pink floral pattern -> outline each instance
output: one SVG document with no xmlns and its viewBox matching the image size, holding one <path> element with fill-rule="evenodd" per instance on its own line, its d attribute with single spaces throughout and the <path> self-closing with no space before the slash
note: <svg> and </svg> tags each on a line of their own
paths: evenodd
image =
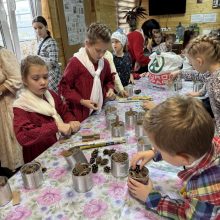
<svg viewBox="0 0 220 220">
<path fill-rule="evenodd" d="M 55 179 L 59 179 L 63 177 L 67 174 L 67 170 L 63 168 L 57 168 L 52 170 L 51 170 L 48 175 L 49 175 L 50 178 Z"/>
<path fill-rule="evenodd" d="M 133 137 L 128 138 L 128 142 L 129 144 L 133 144 L 137 143 L 137 139 L 134 135 Z"/>
<path fill-rule="evenodd" d="M 123 150 L 123 146 L 121 145 L 115 145 L 109 148 L 110 149 L 114 149 L 118 151 L 122 151 Z"/>
<path fill-rule="evenodd" d="M 44 182 L 41 187 L 35 190 L 27 190 L 22 187 L 23 183 L 20 171 L 9 180 L 12 189 L 20 189 L 22 198 L 21 202 L 22 206 L 12 206 L 11 203 L 5 206 L 0 208 L 0 219 L 13 220 L 46 219 L 59 219 L 63 220 L 74 219 L 118 219 L 120 214 L 120 219 L 132 220 L 135 219 L 157 220 L 162 218 L 150 211 L 144 209 L 144 205 L 129 195 L 127 188 L 127 178 L 117 179 L 110 174 L 103 173 L 103 167 L 99 167 L 98 173 L 92 175 L 94 186 L 89 193 L 77 193 L 72 187 L 71 169 L 67 169 L 67 164 L 64 158 L 60 154 L 64 149 L 67 150 L 74 144 L 81 141 L 81 134 L 88 132 L 100 132 L 101 138 L 107 139 L 111 138 L 111 132 L 105 129 L 105 116 L 103 111 L 102 114 L 94 115 L 82 122 L 80 132 L 75 134 L 66 142 L 61 144 L 58 142 L 53 146 L 49 148 L 36 159 L 48 169 L 44 176 Z M 178 181 L 177 174 L 181 168 L 173 167 L 162 161 L 158 163 L 152 162 L 147 165 L 155 189 L 160 191 L 164 195 L 169 195 L 173 198 L 180 198 L 179 191 L 183 184 Z M 104 149 L 115 149 L 118 151 L 124 151 L 128 153 L 130 159 L 137 149 L 134 129 L 126 129 L 126 144 L 114 145 L 98 149 L 101 157 Z M 168 94 L 166 90 L 152 90 L 146 87 L 145 79 L 141 79 L 135 83 L 135 88 L 142 91 L 141 95 L 150 95 L 154 99 L 155 103 L 159 103 L 165 100 Z M 108 103 L 117 107 L 120 120 L 125 121 L 124 112 L 131 108 L 136 111 L 142 111 L 141 102 L 118 103 L 114 102 Z M 90 159 L 91 153 L 94 149 L 87 149 L 84 153 L 87 159 Z M 192 85 L 184 88 L 182 94 L 192 89 Z M 76 204 L 73 209 L 71 205 Z M 110 157 L 106 156 L 104 157 L 110 159 Z"/>
<path fill-rule="evenodd" d="M 53 188 L 48 188 L 44 190 L 37 199 L 37 202 L 41 205 L 45 206 L 49 206 L 56 203 L 62 199 L 60 190 Z"/>
<path fill-rule="evenodd" d="M 150 220 L 158 220 L 162 219 L 155 214 L 149 211 L 144 210 L 146 209 L 142 209 L 140 210 L 139 210 L 135 213 L 134 218 L 134 219 L 143 220 L 147 220 L 145 219 Z"/>
<path fill-rule="evenodd" d="M 103 216 L 106 211 L 108 207 L 108 205 L 103 201 L 99 199 L 93 199 L 95 200 L 91 200 L 88 204 L 85 205 L 84 210 L 83 212 L 86 217 L 89 218 L 98 218 L 102 216 Z"/>
<path fill-rule="evenodd" d="M 26 207 L 20 206 L 18 207 L 17 207 L 10 213 L 8 215 L 5 219 L 6 220 L 24 220 L 28 218 L 30 215 L 31 217 L 32 212 L 28 209 Z"/>
<path fill-rule="evenodd" d="M 98 174 L 93 174 L 92 178 L 93 180 L 94 185 L 101 185 L 106 182 L 106 181 L 105 177 L 101 174 L 97 173 Z"/>
<path fill-rule="evenodd" d="M 125 195 L 127 192 L 127 184 L 126 184 L 123 182 L 112 182 L 114 183 L 110 184 L 108 192 L 109 192 L 109 196 L 115 199 L 120 199 L 124 197 L 125 197 Z"/>
<path fill-rule="evenodd" d="M 128 154 L 130 159 L 137 153 L 137 149 L 133 149 L 129 151 Z"/>
</svg>

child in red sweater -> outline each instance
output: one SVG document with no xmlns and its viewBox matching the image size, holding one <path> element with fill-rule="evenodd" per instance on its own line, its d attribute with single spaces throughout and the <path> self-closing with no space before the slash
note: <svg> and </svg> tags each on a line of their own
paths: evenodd
<svg viewBox="0 0 220 220">
<path fill-rule="evenodd" d="M 29 162 L 55 143 L 59 137 L 60 134 L 68 136 L 68 135 L 79 130 L 80 124 L 75 118 L 75 116 L 71 113 L 58 95 L 54 92 L 48 90 L 48 68 L 43 60 L 37 56 L 27 56 L 21 63 L 21 71 L 23 82 L 25 88 L 21 93 L 19 97 L 14 103 L 13 107 L 14 117 L 14 128 L 17 140 L 23 148 L 24 162 Z"/>
<path fill-rule="evenodd" d="M 88 117 L 94 110 L 100 111 L 102 107 L 104 98 L 108 98 L 112 99 L 115 97 L 114 90 L 114 77 L 110 69 L 109 62 L 103 57 L 108 48 L 111 41 L 111 33 L 109 29 L 106 25 L 98 23 L 93 23 L 88 27 L 85 43 L 85 47 L 81 48 L 79 52 L 75 53 L 73 57 L 68 64 L 65 70 L 64 75 L 60 83 L 59 88 L 59 92 L 62 94 L 69 106 L 72 111 L 76 116 L 77 120 L 82 121 Z"/>
</svg>

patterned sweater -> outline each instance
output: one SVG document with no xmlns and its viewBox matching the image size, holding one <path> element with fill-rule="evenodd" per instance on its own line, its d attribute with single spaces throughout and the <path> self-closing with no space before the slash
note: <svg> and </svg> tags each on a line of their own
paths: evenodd
<svg viewBox="0 0 220 220">
<path fill-rule="evenodd" d="M 49 67 L 49 88 L 55 92 L 57 93 L 58 89 L 58 84 L 61 78 L 61 69 L 58 62 L 58 49 L 59 51 L 56 41 L 52 38 L 48 38 L 43 44 L 39 52 L 39 56 L 46 62 Z M 39 51 L 39 47 L 43 40 L 43 39 L 39 42 L 38 49 Z"/>
<path fill-rule="evenodd" d="M 163 52 L 168 52 L 168 49 L 165 42 L 164 42 L 162 43 L 161 43 L 158 45 L 152 48 L 152 52 L 158 52 L 156 51 Z"/>
<path fill-rule="evenodd" d="M 201 81 L 205 83 L 206 85 L 207 92 L 210 100 L 210 104 L 215 118 L 216 124 L 216 131 L 219 136 L 220 134 L 220 69 L 218 70 L 217 70 L 211 74 L 210 73 L 200 74 L 196 71 L 188 70 L 190 71 L 184 70 L 182 70 L 181 73 L 181 77 L 185 79 L 190 79 L 196 81 Z"/>
<path fill-rule="evenodd" d="M 125 54 L 121 57 L 119 57 L 114 54 L 113 53 L 113 58 L 116 69 L 121 81 L 123 86 L 127 86 L 129 83 L 130 76 L 132 68 L 132 62 L 129 53 L 123 53 Z"/>
<path fill-rule="evenodd" d="M 220 219 L 220 138 L 214 138 L 212 147 L 209 152 L 206 153 L 198 163 L 197 165 L 191 167 L 179 172 L 178 177 L 182 180 L 184 184 L 184 188 L 181 192 L 183 198 L 179 200 L 172 199 L 167 196 L 163 196 L 158 192 L 154 192 L 150 193 L 146 201 L 147 208 L 156 208 L 158 214 L 172 219 L 179 220 L 187 219 L 200 220 L 214 220 Z"/>
</svg>

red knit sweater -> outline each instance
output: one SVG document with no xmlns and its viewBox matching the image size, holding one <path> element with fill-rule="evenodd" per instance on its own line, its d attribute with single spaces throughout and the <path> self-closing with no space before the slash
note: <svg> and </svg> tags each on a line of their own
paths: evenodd
<svg viewBox="0 0 220 220">
<path fill-rule="evenodd" d="M 56 134 L 59 131 L 52 117 L 46 116 L 33 112 L 28 112 L 22 109 L 16 107 L 13 109 L 14 115 L 14 129 L 16 137 L 19 142 L 23 148 L 23 152 L 24 162 L 26 163 L 31 161 L 44 151 L 51 146 L 57 141 Z M 61 99 L 57 94 L 52 91 L 50 91 L 53 97 L 55 102 L 55 106 L 58 113 L 64 121 L 64 122 L 75 121 L 76 119 L 70 111 L 68 110 L 67 105 L 64 104 Z"/>
<path fill-rule="evenodd" d="M 68 64 L 64 72 L 64 75 L 60 83 L 59 87 L 59 91 L 63 96 L 74 114 L 76 116 L 77 120 L 81 122 L 89 116 L 89 108 L 84 107 L 80 104 L 80 100 L 83 99 L 89 100 L 91 94 L 93 83 L 93 77 L 88 71 L 82 63 L 75 57 L 73 57 Z M 114 77 L 111 73 L 110 67 L 108 61 L 104 58 L 104 67 L 100 74 L 100 78 L 101 84 L 103 91 L 103 97 L 105 97 L 106 93 L 110 88 L 114 89 Z M 94 64 L 96 70 L 99 64 Z"/>
<path fill-rule="evenodd" d="M 141 65 L 139 66 L 144 66 L 148 65 L 149 61 L 150 61 L 149 57 L 145 56 L 144 53 L 144 39 L 142 35 L 139 31 L 134 31 L 127 34 L 128 41 L 128 50 L 131 56 L 133 64 L 136 62 L 137 62 Z"/>
</svg>

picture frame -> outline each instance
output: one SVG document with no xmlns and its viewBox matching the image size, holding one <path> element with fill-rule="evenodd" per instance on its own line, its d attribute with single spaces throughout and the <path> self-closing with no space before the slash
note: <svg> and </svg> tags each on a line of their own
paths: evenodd
<svg viewBox="0 0 220 220">
<path fill-rule="evenodd" d="M 220 0 L 213 0 L 212 7 L 213 9 L 218 8 L 220 8 Z"/>
</svg>

